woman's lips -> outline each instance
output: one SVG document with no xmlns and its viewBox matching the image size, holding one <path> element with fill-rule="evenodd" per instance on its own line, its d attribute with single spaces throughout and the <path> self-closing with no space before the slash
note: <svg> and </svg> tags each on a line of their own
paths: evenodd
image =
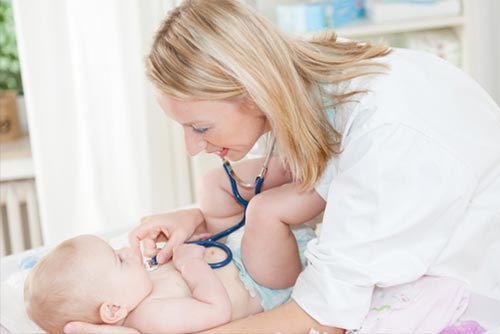
<svg viewBox="0 0 500 334">
<path fill-rule="evenodd" d="M 221 157 L 225 157 L 227 154 L 229 150 L 228 148 L 224 148 L 217 154 Z"/>
</svg>

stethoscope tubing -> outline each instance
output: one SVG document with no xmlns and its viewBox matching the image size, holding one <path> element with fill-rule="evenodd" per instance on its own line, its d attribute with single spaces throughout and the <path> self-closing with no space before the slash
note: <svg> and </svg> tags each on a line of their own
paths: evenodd
<svg viewBox="0 0 500 334">
<path fill-rule="evenodd" d="M 233 254 L 230 248 L 225 244 L 218 241 L 244 226 L 246 221 L 246 211 L 249 201 L 243 198 L 239 192 L 238 187 L 238 183 L 235 175 L 229 162 L 223 158 L 223 167 L 229 179 L 234 198 L 243 206 L 244 210 L 242 219 L 239 223 L 206 239 L 187 242 L 189 244 L 195 244 L 206 247 L 215 247 L 224 251 L 227 256 L 223 261 L 213 263 L 209 263 L 211 268 L 215 269 L 223 267 L 231 262 L 233 258 Z M 274 147 L 275 138 L 273 138 L 270 150 L 265 160 L 260 172 L 256 178 L 254 188 L 254 195 L 260 194 L 264 180 L 264 179 Z M 155 255 L 151 260 L 152 265 L 157 265 L 157 259 Z M 248 188 L 248 184 L 243 186 Z"/>
<path fill-rule="evenodd" d="M 233 195 L 244 208 L 244 212 L 241 221 L 237 224 L 206 239 L 194 241 L 186 242 L 188 244 L 195 244 L 206 247 L 215 247 L 223 250 L 226 254 L 226 258 L 222 261 L 213 263 L 209 263 L 210 267 L 214 269 L 221 268 L 225 266 L 231 262 L 233 258 L 233 254 L 230 248 L 225 244 L 217 241 L 227 236 L 244 226 L 246 221 L 246 209 L 248 205 L 248 201 L 243 198 L 239 192 L 236 182 L 226 164 L 222 164 L 230 181 Z M 263 177 L 259 176 L 256 179 L 254 194 L 260 193 L 264 179 Z M 155 255 L 151 260 L 152 265 L 157 265 L 157 259 Z"/>
<path fill-rule="evenodd" d="M 214 269 L 221 268 L 225 266 L 231 262 L 233 257 L 231 249 L 226 245 L 217 241 L 207 239 L 205 240 L 194 241 L 192 242 L 186 242 L 189 244 L 196 244 L 205 247 L 215 247 L 221 249 L 225 252 L 227 256 L 226 257 L 223 261 L 213 263 L 209 263 L 210 267 Z"/>
<path fill-rule="evenodd" d="M 189 243 L 197 244 L 206 247 L 215 247 L 223 250 L 226 254 L 226 258 L 222 261 L 213 263 L 209 263 L 211 268 L 215 269 L 223 267 L 231 262 L 233 258 L 233 254 L 230 248 L 225 244 L 217 241 L 229 235 L 244 226 L 246 221 L 246 209 L 248 205 L 248 201 L 243 198 L 239 192 L 236 181 L 232 175 L 226 164 L 222 164 L 230 181 L 233 195 L 237 200 L 244 208 L 243 217 L 239 223 L 223 231 L 218 233 L 213 236 L 203 240 L 188 242 Z M 261 188 L 264 180 L 262 176 L 258 176 L 256 180 L 255 188 L 254 193 L 257 194 L 261 191 Z"/>
<path fill-rule="evenodd" d="M 224 171 L 226 172 L 230 182 L 233 195 L 236 200 L 243 206 L 245 210 L 248 205 L 248 201 L 241 196 L 238 190 L 237 183 L 234 177 L 233 177 L 231 168 L 229 164 L 225 162 L 223 164 Z M 257 193 L 257 185 L 255 188 L 255 192 Z"/>
</svg>

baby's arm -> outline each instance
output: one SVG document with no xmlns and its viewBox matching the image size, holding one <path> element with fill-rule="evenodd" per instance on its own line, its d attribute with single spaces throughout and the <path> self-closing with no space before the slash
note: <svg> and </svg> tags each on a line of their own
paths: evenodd
<svg viewBox="0 0 500 334">
<path fill-rule="evenodd" d="M 191 333 L 219 326 L 231 320 L 232 306 L 225 287 L 212 269 L 203 258 L 204 252 L 204 247 L 192 244 L 184 244 L 179 246 L 174 250 L 173 261 L 175 267 L 179 271 L 191 290 L 192 297 L 173 299 L 154 299 L 148 302 L 148 307 L 136 310 L 140 313 L 134 314 L 133 323 L 128 324 L 143 333 L 166 333 Z"/>
<path fill-rule="evenodd" d="M 201 303 L 202 311 L 204 307 L 206 312 L 218 314 L 221 321 L 229 321 L 231 318 L 231 312 L 232 306 L 227 292 L 225 287 L 215 272 L 203 258 L 205 250 L 203 246 L 192 244 L 183 244 L 174 250 L 173 264 L 185 280 L 192 292 L 192 301 L 195 303 Z M 206 317 L 208 313 L 203 313 Z"/>
</svg>

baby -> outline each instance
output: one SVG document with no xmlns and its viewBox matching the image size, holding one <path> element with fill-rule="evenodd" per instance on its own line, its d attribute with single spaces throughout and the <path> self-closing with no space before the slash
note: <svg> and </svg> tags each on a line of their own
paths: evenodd
<svg viewBox="0 0 500 334">
<path fill-rule="evenodd" d="M 218 248 L 206 248 L 192 244 L 182 244 L 175 249 L 172 261 L 160 266 L 155 270 L 148 272 L 142 261 L 128 247 L 116 251 L 104 240 L 92 235 L 82 235 L 63 242 L 46 256 L 31 270 L 25 283 L 25 301 L 27 314 L 36 324 L 49 333 L 63 333 L 63 326 L 70 321 L 83 321 L 96 324 L 111 324 L 134 328 L 143 333 L 190 333 L 208 329 L 276 306 L 287 301 L 292 289 L 273 290 L 260 286 L 249 277 L 242 266 L 238 247 L 233 247 L 233 261 L 224 267 L 214 270 L 207 264 L 223 260 L 227 255 Z M 314 234 L 310 228 L 300 228 L 295 233 L 301 252 Z"/>
</svg>

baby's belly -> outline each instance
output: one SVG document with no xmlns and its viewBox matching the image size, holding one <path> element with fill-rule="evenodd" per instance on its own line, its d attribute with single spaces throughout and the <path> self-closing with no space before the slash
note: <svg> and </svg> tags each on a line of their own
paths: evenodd
<svg viewBox="0 0 500 334">
<path fill-rule="evenodd" d="M 261 299 L 259 295 L 252 297 L 241 280 L 239 275 L 240 273 L 235 264 L 232 262 L 221 268 L 214 270 L 225 286 L 232 303 L 233 307 L 232 319 L 234 320 L 242 318 L 262 311 L 261 303 Z M 208 248 L 205 253 L 205 259 L 210 263 L 215 262 L 219 262 L 225 259 L 226 255 L 223 251 L 217 248 Z"/>
<path fill-rule="evenodd" d="M 236 320 L 262 311 L 260 296 L 250 296 L 249 292 L 245 287 L 239 276 L 239 271 L 235 264 L 232 262 L 227 265 L 218 269 L 214 269 L 216 274 L 225 286 L 232 304 L 232 319 Z M 166 264 L 151 272 L 151 276 L 154 282 L 154 287 L 153 294 L 158 297 L 171 298 L 191 297 L 191 291 L 182 277 L 174 268 L 172 262 Z M 205 254 L 205 259 L 208 263 L 219 262 L 225 259 L 226 254 L 221 250 L 217 248 L 207 248 Z"/>
</svg>

